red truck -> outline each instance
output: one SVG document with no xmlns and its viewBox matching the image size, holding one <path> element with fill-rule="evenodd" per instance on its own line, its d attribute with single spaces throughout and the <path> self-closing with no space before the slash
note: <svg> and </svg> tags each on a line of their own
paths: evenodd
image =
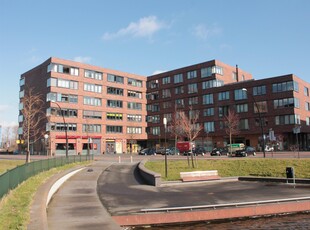
<svg viewBox="0 0 310 230">
<path fill-rule="evenodd" d="M 176 145 L 180 152 L 181 153 L 185 153 L 190 152 L 191 148 L 194 148 L 195 146 L 193 142 L 185 141 L 181 141 L 183 142 L 177 142 L 177 144 Z"/>
</svg>

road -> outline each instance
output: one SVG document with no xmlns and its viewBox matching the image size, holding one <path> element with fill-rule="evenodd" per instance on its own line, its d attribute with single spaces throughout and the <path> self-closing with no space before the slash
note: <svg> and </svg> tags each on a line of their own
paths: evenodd
<svg viewBox="0 0 310 230">
<path fill-rule="evenodd" d="M 157 187 L 146 185 L 139 176 L 136 170 L 136 164 L 115 164 L 106 169 L 100 176 L 98 180 L 98 192 L 100 200 L 112 215 L 122 215 L 136 213 L 142 209 L 190 206 L 202 205 L 221 204 L 256 201 L 272 200 L 277 199 L 302 197 L 309 196 L 310 185 L 298 185 L 294 187 L 287 184 L 255 182 L 242 182 L 235 180 L 222 182 L 218 181 L 194 184 L 184 184 L 169 186 Z"/>
</svg>

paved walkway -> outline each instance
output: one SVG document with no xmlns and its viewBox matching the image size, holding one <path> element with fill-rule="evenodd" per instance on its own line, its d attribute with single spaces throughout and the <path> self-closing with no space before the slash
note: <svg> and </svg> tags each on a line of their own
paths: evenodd
<svg viewBox="0 0 310 230">
<path fill-rule="evenodd" d="M 95 161 L 92 165 L 84 169 L 80 172 L 76 174 L 63 184 L 57 193 L 53 197 L 48 207 L 47 213 L 48 229 L 52 230 L 67 229 L 86 229 L 90 230 L 101 229 L 117 230 L 121 229 L 114 221 L 99 200 L 97 193 L 97 180 L 100 175 L 107 167 L 111 165 L 110 163 L 106 163 L 102 161 Z"/>
</svg>

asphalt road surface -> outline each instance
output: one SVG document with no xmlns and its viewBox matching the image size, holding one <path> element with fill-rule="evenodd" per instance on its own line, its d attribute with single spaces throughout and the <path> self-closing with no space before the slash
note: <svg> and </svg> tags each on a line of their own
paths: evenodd
<svg viewBox="0 0 310 230">
<path fill-rule="evenodd" d="M 120 215 L 136 213 L 142 209 L 190 206 L 233 203 L 270 200 L 303 197 L 310 196 L 310 185 L 296 185 L 295 187 L 290 184 L 255 182 L 240 182 L 236 180 L 220 181 L 215 181 L 203 183 L 189 184 L 175 184 L 171 186 L 167 186 L 157 187 L 146 185 L 140 177 L 136 168 L 136 164 L 130 164 L 115 164 L 106 169 L 99 177 L 98 182 L 98 192 L 100 200 L 112 215 Z"/>
</svg>

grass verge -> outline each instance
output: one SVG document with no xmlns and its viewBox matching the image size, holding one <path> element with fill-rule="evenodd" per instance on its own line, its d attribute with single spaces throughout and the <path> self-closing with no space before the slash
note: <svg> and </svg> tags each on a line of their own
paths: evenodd
<svg viewBox="0 0 310 230">
<path fill-rule="evenodd" d="M 13 190 L 3 198 L 0 202 L 0 230 L 9 229 L 27 229 L 27 226 L 30 220 L 30 209 L 33 198 L 38 188 L 42 184 L 48 179 L 55 174 L 73 167 L 79 165 L 88 165 L 90 162 L 84 162 L 80 163 L 76 163 L 70 164 L 49 170 L 38 174 L 32 177 L 20 184 L 17 188 Z"/>
<path fill-rule="evenodd" d="M 165 173 L 165 166 L 164 161 L 149 161 L 144 165 L 148 169 L 161 174 L 163 180 L 180 180 L 180 172 L 198 171 L 211 170 L 218 170 L 219 176 L 224 177 L 246 176 L 269 177 L 286 177 L 286 167 L 294 167 L 295 177 L 298 178 L 310 178 L 310 159 L 249 159 L 227 160 L 216 159 L 214 160 L 197 160 L 198 167 L 194 168 L 188 166 L 187 160 L 168 160 L 168 177 L 166 178 L 164 177 Z"/>
<path fill-rule="evenodd" d="M 0 175 L 4 173 L 8 170 L 12 169 L 19 165 L 21 165 L 25 163 L 25 160 L 9 160 L 1 159 L 0 162 Z"/>
</svg>

